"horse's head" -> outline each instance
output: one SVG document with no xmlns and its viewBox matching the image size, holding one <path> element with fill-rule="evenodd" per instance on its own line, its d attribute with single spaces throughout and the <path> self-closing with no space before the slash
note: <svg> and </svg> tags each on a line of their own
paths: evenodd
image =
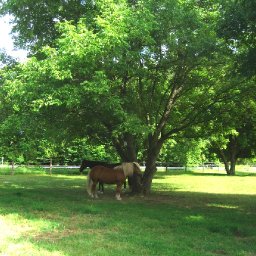
<svg viewBox="0 0 256 256">
<path fill-rule="evenodd" d="M 140 166 L 137 162 L 133 162 L 133 174 L 135 181 L 136 179 L 136 184 L 141 187 L 142 187 L 143 173 L 140 167 Z"/>
<path fill-rule="evenodd" d="M 140 173 L 134 173 L 135 179 L 136 177 L 137 183 L 141 186 L 142 186 L 143 178 L 143 173 L 142 172 Z"/>
<path fill-rule="evenodd" d="M 79 169 L 79 172 L 82 174 L 83 171 L 87 166 L 88 165 L 87 160 L 83 160 Z"/>
<path fill-rule="evenodd" d="M 136 172 L 135 170 L 131 178 L 131 182 L 132 186 L 131 184 L 132 193 L 140 193 L 142 192 L 143 182 L 143 174 L 140 169 L 139 167 L 139 172 L 137 168 Z"/>
</svg>

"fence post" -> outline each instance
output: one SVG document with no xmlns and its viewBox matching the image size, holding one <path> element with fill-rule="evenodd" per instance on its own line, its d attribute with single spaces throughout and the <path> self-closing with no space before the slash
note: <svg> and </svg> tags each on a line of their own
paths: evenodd
<svg viewBox="0 0 256 256">
<path fill-rule="evenodd" d="M 49 172 L 50 170 L 50 175 L 52 175 L 52 158 L 50 158 L 50 169 Z"/>
</svg>

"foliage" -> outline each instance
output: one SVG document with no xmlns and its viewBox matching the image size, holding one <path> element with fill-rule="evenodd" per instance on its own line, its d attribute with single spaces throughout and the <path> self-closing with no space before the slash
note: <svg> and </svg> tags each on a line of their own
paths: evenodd
<svg viewBox="0 0 256 256">
<path fill-rule="evenodd" d="M 197 140 L 205 124 L 210 126 L 211 131 L 216 127 L 223 127 L 225 131 L 236 130 L 235 124 L 237 120 L 227 114 L 229 110 L 233 111 L 239 99 L 255 88 L 255 83 L 233 74 L 233 70 L 237 71 L 236 64 L 237 51 L 216 34 L 221 25 L 217 22 L 223 17 L 222 7 L 227 7 L 211 1 L 200 1 L 192 0 L 186 1 L 162 0 L 157 2 L 152 0 L 136 1 L 114 0 L 86 1 L 56 1 L 52 3 L 39 0 L 31 14 L 32 0 L 21 1 L 9 0 L 4 3 L 2 11 L 14 14 L 15 29 L 19 32 L 17 44 L 31 46 L 31 52 L 35 53 L 26 64 L 18 65 L 3 72 L 1 92 L 2 101 L 8 104 L 3 108 L 4 116 L 1 131 L 13 121 L 15 132 L 22 130 L 28 143 L 28 148 L 33 148 L 33 141 L 40 141 L 45 155 L 53 155 L 59 151 L 64 152 L 60 147 L 69 147 L 73 141 L 82 141 L 85 137 L 92 145 L 104 145 L 89 155 L 93 157 L 108 157 L 103 151 L 107 148 L 114 148 L 122 161 L 136 161 L 139 155 L 147 163 L 143 181 L 145 192 L 149 192 L 156 169 L 156 162 L 163 146 L 169 140 L 176 140 L 176 136 L 185 137 L 188 133 Z M 195 163 L 199 157 L 191 157 L 190 144 L 200 155 L 204 146 L 198 139 L 198 145 L 192 139 L 171 149 L 178 151 L 179 162 Z M 43 141 L 47 145 L 51 145 L 51 152 L 43 145 Z M 221 117 L 225 119 L 225 125 L 220 125 Z M 32 31 L 26 29 L 29 24 L 33 27 Z M 64 153 L 66 158 L 70 153 Z"/>
<path fill-rule="evenodd" d="M 184 166 L 195 165 L 200 165 L 205 162 L 208 159 L 207 150 L 209 146 L 209 141 L 200 139 L 178 138 L 175 140 L 168 140 L 164 145 L 160 153 L 159 160 L 163 162 L 169 163 L 172 165 Z"/>
<path fill-rule="evenodd" d="M 47 44 L 52 45 L 55 39 L 59 34 L 55 25 L 59 22 L 72 20 L 75 24 L 82 16 L 89 20 L 93 18 L 94 12 L 94 1 L 86 1 L 74 0 L 64 1 L 60 0 L 52 1 L 41 0 L 37 1 L 29 0 L 24 0 L 22 1 L 16 0 L 1 1 L 1 15 L 9 14 L 12 17 L 13 33 L 16 45 L 20 47 L 27 48 L 35 52 L 39 50 L 42 46 Z"/>
<path fill-rule="evenodd" d="M 253 86 L 251 90 L 236 99 L 235 96 L 233 102 L 224 106 L 217 106 L 216 110 L 220 113 L 217 119 L 218 121 L 212 127 L 216 132 L 210 131 L 211 135 L 210 141 L 212 150 L 218 155 L 219 159 L 225 163 L 226 167 L 227 174 L 235 175 L 235 165 L 238 159 L 249 158 L 255 156 L 255 137 L 256 135 L 254 126 L 255 118 L 255 104 L 254 97 L 255 99 L 254 90 L 254 81 L 249 81 Z M 243 90 L 243 86 L 239 91 Z"/>
<path fill-rule="evenodd" d="M 2 68 L 7 65 L 10 66 L 15 65 L 17 62 L 14 58 L 8 55 L 4 49 L 0 49 L 0 68 Z"/>
<path fill-rule="evenodd" d="M 219 20 L 219 34 L 227 40 L 228 46 L 233 52 L 237 57 L 237 64 L 239 68 L 242 73 L 248 76 L 252 76 L 256 74 L 256 64 L 255 66 L 256 48 L 255 46 L 256 42 L 255 38 L 256 28 L 255 24 L 256 14 L 255 16 L 256 0 L 245 1 L 247 0 L 237 0 L 235 1 L 223 1 L 223 7 L 221 11 L 222 15 L 222 19 Z"/>
</svg>

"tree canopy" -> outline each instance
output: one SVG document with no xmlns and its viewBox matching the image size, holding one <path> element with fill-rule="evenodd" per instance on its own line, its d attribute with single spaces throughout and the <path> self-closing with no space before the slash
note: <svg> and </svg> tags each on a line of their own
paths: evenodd
<svg viewBox="0 0 256 256">
<path fill-rule="evenodd" d="M 237 65 L 242 73 L 248 76 L 254 76 L 256 72 L 256 39 L 255 35 L 256 31 L 256 15 L 255 11 L 256 5 L 256 1 L 254 0 L 246 1 L 248 0 L 236 0 L 234 1 L 224 1 L 223 6 L 221 10 L 222 18 L 219 22 L 219 29 L 218 31 L 219 35 L 226 39 L 228 45 L 232 50 L 236 52 L 237 56 Z"/>
<path fill-rule="evenodd" d="M 254 88 L 255 84 L 246 82 L 235 82 L 241 80 L 233 74 L 235 54 L 227 46 L 224 40 L 218 36 L 218 21 L 221 16 L 220 5 L 207 1 L 174 1 L 166 0 L 124 1 L 101 0 L 103 1 L 75 1 L 80 14 L 75 17 L 75 11 L 70 9 L 73 1 L 54 2 L 53 7 L 41 1 L 37 2 L 43 9 L 33 10 L 39 14 L 38 19 L 31 17 L 33 26 L 44 24 L 42 15 L 45 11 L 57 25 L 50 24 L 51 33 L 47 28 L 31 30 L 33 41 L 23 27 L 28 21 L 17 23 L 16 28 L 20 33 L 19 38 L 21 46 L 31 41 L 31 48 L 37 52 L 27 63 L 2 71 L 1 101 L 9 103 L 2 110 L 7 114 L 2 126 L 14 119 L 19 119 L 22 125 L 19 129 L 32 138 L 47 138 L 51 141 L 65 141 L 88 137 L 92 140 L 106 145 L 110 143 L 123 161 L 137 161 L 139 154 L 147 164 L 143 179 L 143 187 L 145 194 L 150 191 L 152 179 L 156 169 L 156 162 L 164 143 L 178 135 L 189 133 L 198 138 L 200 128 L 214 120 L 219 121 L 219 112 L 232 105 L 234 99 Z M 16 22 L 22 18 L 21 12 L 28 13 L 25 7 L 31 3 L 27 0 L 20 12 L 15 13 L 19 1 L 6 1 L 3 11 L 14 13 Z M 94 11 L 88 16 L 87 8 Z M 65 14 L 70 18 L 61 18 Z M 48 32 L 49 38 L 43 34 Z"/>
</svg>

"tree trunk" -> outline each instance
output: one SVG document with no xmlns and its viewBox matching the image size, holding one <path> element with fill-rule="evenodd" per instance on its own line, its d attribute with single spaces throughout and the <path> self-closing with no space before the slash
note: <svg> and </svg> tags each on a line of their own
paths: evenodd
<svg viewBox="0 0 256 256">
<path fill-rule="evenodd" d="M 229 162 L 228 161 L 224 161 L 225 170 L 228 175 L 229 172 Z"/>
<path fill-rule="evenodd" d="M 235 175 L 235 171 L 236 161 L 235 152 L 231 152 L 230 167 L 227 173 L 228 175 L 233 176 Z"/>
<path fill-rule="evenodd" d="M 236 137 L 231 135 L 230 134 L 228 147 L 226 150 L 222 149 L 219 150 L 221 157 L 222 157 L 227 175 L 231 176 L 235 175 L 235 169 L 237 158 L 237 144 Z"/>
<path fill-rule="evenodd" d="M 235 169 L 237 157 L 237 140 L 235 136 L 231 135 L 229 139 L 230 141 L 230 167 L 228 175 L 235 175 Z"/>
<path fill-rule="evenodd" d="M 153 138 L 154 137 L 149 137 L 149 146 L 146 163 L 146 167 L 143 178 L 142 190 L 144 195 L 146 195 L 150 193 L 152 184 L 153 177 L 157 170 L 156 165 L 156 161 L 160 152 L 160 150 L 162 146 L 163 143 L 158 140 Z"/>
<path fill-rule="evenodd" d="M 156 165 L 156 160 L 155 162 L 151 161 L 147 161 L 146 163 L 146 167 L 143 178 L 142 191 L 144 195 L 145 195 L 149 194 L 151 190 L 152 182 L 154 175 L 155 174 L 157 170 Z"/>
<path fill-rule="evenodd" d="M 228 175 L 230 176 L 235 175 L 235 171 L 236 159 L 231 159 L 230 164 L 227 160 L 223 160 L 224 162 L 225 170 L 227 174 Z"/>
<path fill-rule="evenodd" d="M 220 149 L 219 152 L 222 159 L 224 163 L 225 170 L 228 175 L 229 172 L 229 168 L 230 170 L 228 158 L 226 155 L 224 150 L 222 149 Z"/>
<path fill-rule="evenodd" d="M 123 162 L 130 162 L 137 161 L 137 152 L 136 141 L 133 136 L 134 135 L 128 134 L 126 132 L 122 138 L 116 139 L 118 138 L 113 138 L 112 141 L 115 148 L 121 158 Z"/>
<path fill-rule="evenodd" d="M 123 141 L 122 139 L 116 140 L 116 138 L 113 142 L 113 143 L 118 153 L 122 160 L 122 162 L 138 162 L 137 157 L 137 152 L 136 141 L 133 136 L 133 135 L 126 133 L 124 136 Z M 128 177 L 128 182 L 131 192 L 131 194 L 135 195 L 136 194 L 140 194 L 142 189 L 141 186 L 141 180 L 139 176 L 137 175 L 133 175 L 132 177 Z"/>
<path fill-rule="evenodd" d="M 14 161 L 12 161 L 11 164 L 11 175 L 14 175 Z"/>
</svg>

